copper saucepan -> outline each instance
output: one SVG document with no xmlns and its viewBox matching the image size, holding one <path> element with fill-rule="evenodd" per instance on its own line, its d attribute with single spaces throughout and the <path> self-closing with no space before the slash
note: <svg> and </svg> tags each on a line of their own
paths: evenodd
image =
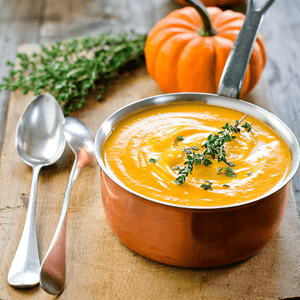
<svg viewBox="0 0 300 300">
<path fill-rule="evenodd" d="M 245 22 L 236 40 L 227 62 L 220 82 L 218 95 L 197 93 L 184 93 L 166 94 L 144 99 L 124 107 L 113 114 L 104 122 L 98 131 L 95 142 L 96 156 L 101 168 L 101 185 L 102 199 L 107 220 L 112 230 L 119 239 L 132 250 L 146 257 L 164 264 L 186 267 L 210 267 L 228 264 L 248 258 L 256 253 L 265 246 L 268 241 L 277 231 L 283 218 L 288 197 L 290 181 L 296 172 L 299 164 L 299 144 L 291 131 L 284 123 L 271 113 L 255 105 L 238 99 L 251 52 L 264 14 L 273 1 L 268 1 L 264 8 L 258 10 L 253 7 L 253 1 L 249 0 Z M 131 190 L 118 180 L 105 165 L 102 159 L 102 147 L 107 137 L 116 125 L 125 118 L 137 112 L 158 106 L 162 106 L 184 102 L 203 102 L 210 105 L 230 108 L 250 115 L 265 123 L 275 130 L 286 143 L 290 151 L 292 160 L 291 169 L 284 182 L 263 196 L 252 200 L 248 202 L 218 207 L 188 207 L 166 203 L 143 196 Z"/>
</svg>

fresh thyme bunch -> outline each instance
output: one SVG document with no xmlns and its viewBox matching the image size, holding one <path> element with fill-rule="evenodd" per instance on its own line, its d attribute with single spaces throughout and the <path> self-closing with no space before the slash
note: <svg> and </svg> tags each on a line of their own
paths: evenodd
<svg viewBox="0 0 300 300">
<path fill-rule="evenodd" d="M 232 168 L 234 164 L 227 161 L 226 157 L 226 153 L 224 148 L 225 142 L 229 142 L 236 138 L 235 134 L 241 131 L 239 127 L 238 127 L 247 115 L 245 115 L 240 121 L 236 120 L 234 125 L 230 125 L 227 123 L 221 128 L 224 129 L 216 134 L 210 134 L 207 139 L 202 146 L 206 149 L 201 153 L 195 153 L 200 149 L 196 146 L 185 148 L 184 151 L 186 155 L 185 165 L 184 167 L 176 166 L 172 170 L 179 170 L 178 174 L 179 176 L 173 181 L 179 185 L 183 184 L 188 176 L 188 174 L 192 174 L 193 169 L 195 165 L 201 165 L 202 163 L 207 166 L 213 163 L 209 157 L 213 159 L 217 158 L 218 162 L 224 162 L 229 166 L 222 172 L 221 172 L 223 168 L 218 168 L 218 174 L 223 173 L 230 177 L 234 177 L 237 175 Z M 251 131 L 251 124 L 245 122 L 241 127 L 248 131 Z M 205 190 L 212 189 L 211 183 L 209 182 L 202 185 Z"/>
<path fill-rule="evenodd" d="M 98 89 L 98 94 L 97 99 L 101 99 L 104 91 L 107 89 L 107 81 L 118 76 L 120 69 L 130 61 L 139 61 L 144 53 L 144 48 L 146 40 L 146 36 L 133 33 L 131 38 L 126 34 L 122 35 L 115 35 L 107 32 L 96 37 L 87 36 L 83 38 L 76 38 L 66 41 L 54 43 L 47 46 L 41 44 L 41 51 L 30 55 L 23 53 L 18 53 L 17 58 L 19 59 L 18 68 L 10 71 L 9 78 L 3 78 L 4 82 L 0 84 L 0 91 L 6 89 L 13 91 L 20 88 L 25 95 L 31 90 L 36 95 L 47 92 L 53 95 L 61 105 L 66 116 L 72 111 L 81 108 L 85 103 L 85 97 L 90 89 Z M 15 67 L 14 63 L 8 61 L 7 64 Z"/>
</svg>

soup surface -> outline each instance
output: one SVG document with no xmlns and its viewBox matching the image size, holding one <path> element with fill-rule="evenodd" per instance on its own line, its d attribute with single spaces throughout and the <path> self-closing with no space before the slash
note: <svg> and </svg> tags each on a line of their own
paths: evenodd
<svg viewBox="0 0 300 300">
<path fill-rule="evenodd" d="M 108 169 L 127 187 L 140 194 L 160 201 L 189 206 L 220 206 L 248 201 L 263 195 L 285 179 L 289 171 L 291 163 L 290 153 L 284 141 L 268 126 L 249 116 L 239 125 L 240 131 L 236 133 L 228 133 L 237 137 L 223 144 L 227 162 L 218 162 L 218 154 L 214 158 L 206 153 L 205 157 L 210 159 L 211 163 L 207 165 L 203 163 L 193 165 L 192 174 L 188 173 L 183 182 L 179 180 L 181 170 L 187 166 L 186 161 L 191 160 L 193 156 L 201 154 L 206 149 L 203 145 L 210 135 L 221 136 L 220 131 L 224 131 L 224 124 L 234 125 L 236 121 L 241 119 L 244 114 L 230 109 L 203 104 L 176 104 L 167 106 L 150 109 L 131 116 L 121 122 L 111 133 L 105 142 L 102 153 L 104 162 Z M 240 126 L 246 123 L 251 124 L 251 130 Z"/>
</svg>

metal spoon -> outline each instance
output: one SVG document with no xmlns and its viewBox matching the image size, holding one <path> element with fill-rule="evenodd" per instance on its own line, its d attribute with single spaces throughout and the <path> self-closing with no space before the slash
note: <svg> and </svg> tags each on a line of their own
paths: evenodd
<svg viewBox="0 0 300 300">
<path fill-rule="evenodd" d="M 43 289 L 47 292 L 54 295 L 60 294 L 64 290 L 66 279 L 66 219 L 69 200 L 72 188 L 78 175 L 82 168 L 93 163 L 95 161 L 94 150 L 94 135 L 88 127 L 78 119 L 71 117 L 67 117 L 63 126 L 64 134 L 69 145 L 75 155 L 75 159 L 67 186 L 57 227 L 52 241 L 40 269 L 40 283 Z"/>
<path fill-rule="evenodd" d="M 66 143 L 62 128 L 62 124 L 64 120 L 64 116 L 60 107 L 53 96 L 46 94 L 39 96 L 32 101 L 26 109 L 19 121 L 16 136 L 16 148 L 20 157 L 25 163 L 33 168 L 32 182 L 31 187 L 27 214 L 22 236 L 8 275 L 8 280 L 9 284 L 15 287 L 31 287 L 39 283 L 39 272 L 40 264 L 37 243 L 36 233 L 35 210 L 38 180 L 39 173 L 42 167 L 50 165 L 56 162 L 62 154 L 65 148 Z"/>
</svg>

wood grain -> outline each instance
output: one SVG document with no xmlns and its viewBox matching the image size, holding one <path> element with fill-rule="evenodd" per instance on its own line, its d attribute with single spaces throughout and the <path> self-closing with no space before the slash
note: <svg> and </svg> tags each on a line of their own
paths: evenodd
<svg viewBox="0 0 300 300">
<path fill-rule="evenodd" d="M 41 43 L 50 43 L 59 40 L 69 39 L 75 36 L 84 36 L 88 34 L 92 36 L 96 36 L 103 32 L 128 33 L 132 30 L 138 33 L 144 34 L 148 33 L 157 22 L 173 10 L 179 7 L 174 0 L 144 1 L 137 0 L 133 1 L 121 0 L 122 1 L 113 0 L 104 0 L 100 1 L 88 0 L 81 0 L 75 1 L 67 0 L 63 1 L 59 0 L 48 0 L 46 4 L 44 19 L 41 29 L 42 34 L 41 39 Z"/>
<path fill-rule="evenodd" d="M 122 244 L 111 231 L 105 217 L 100 194 L 100 182 L 99 166 L 89 167 L 82 170 L 73 188 L 68 213 L 67 240 L 67 284 L 65 290 L 58 299 L 108 299 L 131 299 L 135 300 L 158 299 L 175 300 L 188 299 L 279 299 L 299 296 L 300 263 L 298 252 L 300 246 L 299 233 L 299 222 L 297 216 L 294 197 L 290 195 L 286 214 L 279 231 L 269 242 L 265 248 L 256 255 L 242 262 L 225 267 L 208 269 L 189 269 L 166 266 L 147 259 L 135 253 Z M 14 148 L 14 133 L 17 122 L 26 105 L 32 100 L 32 95 L 24 96 L 18 91 L 11 94 L 5 141 L 1 158 L 0 171 L 0 197 L 1 201 L 0 216 L 0 299 L 40 299 L 54 299 L 45 293 L 40 286 L 26 290 L 12 288 L 7 282 L 7 275 L 23 229 L 28 203 L 32 170 L 20 160 Z M 37 203 L 37 235 L 41 260 L 43 258 L 52 239 L 59 216 L 61 205 L 74 157 L 71 151 L 67 148 L 63 156 L 55 165 L 42 169 L 39 180 Z M 111 83 L 107 97 L 102 101 L 98 102 L 93 94 L 88 97 L 86 107 L 72 115 L 83 120 L 95 133 L 101 124 L 111 113 L 127 104 L 139 99 L 163 93 L 147 73 L 144 65 L 137 70 L 126 73 L 119 79 Z M 260 83 L 249 96 L 247 100 L 257 104 L 261 103 L 266 109 L 270 109 L 264 94 L 264 86 Z"/>
<path fill-rule="evenodd" d="M 7 61 L 15 62 L 17 50 L 20 45 L 24 43 L 39 43 L 39 31 L 41 20 L 41 16 L 43 9 L 43 0 L 32 1 L 28 0 L 12 0 L 10 1 L 0 0 L 0 78 L 2 82 L 2 77 L 8 77 L 10 68 L 6 64 Z M 1 91 L 0 95 L 0 154 L 1 152 L 3 143 L 5 126 L 6 126 L 6 121 L 7 111 L 10 93 L 6 91 Z"/>
<path fill-rule="evenodd" d="M 294 133 L 299 141 L 300 137 L 299 117 L 300 115 L 300 56 L 299 50 L 300 44 L 300 30 L 299 23 L 300 1 L 281 0 L 275 2 L 266 15 L 261 30 L 265 40 L 268 56 L 268 60 L 263 75 L 269 85 L 266 91 L 266 96 L 270 99 L 274 106 L 276 115 L 288 125 Z M 294 178 L 293 183 L 295 195 L 299 213 L 300 205 L 300 173 L 298 171 Z"/>
<path fill-rule="evenodd" d="M 156 23 L 170 12 L 181 7 L 175 0 L 152 0 L 148 1 L 134 0 L 130 1 L 126 0 L 119 1 L 115 0 L 79 0 L 75 1 L 65 0 L 38 0 L 34 1 L 28 0 L 0 0 L 0 78 L 8 76 L 9 68 L 6 64 L 6 60 L 15 61 L 17 50 L 22 43 L 29 43 L 46 44 L 60 40 L 68 39 L 89 34 L 93 36 L 109 31 L 117 33 L 122 33 L 134 30 L 138 33 L 147 34 Z M 300 93 L 299 74 L 299 54 L 300 32 L 298 18 L 300 11 L 300 4 L 298 0 L 277 0 L 266 14 L 261 30 L 266 42 L 268 61 L 263 74 L 266 79 L 266 95 L 273 103 L 274 111 L 292 130 L 300 141 L 300 131 L 297 122 L 300 111 L 300 103 L 297 98 Z M 10 93 L 4 90 L 0 95 L 0 154 L 2 148 L 7 115 L 7 110 Z M 296 202 L 300 213 L 300 172 L 295 175 L 294 183 Z M 245 12 L 246 5 L 241 5 L 222 8 Z"/>
<path fill-rule="evenodd" d="M 77 180 L 72 193 L 69 212 L 67 240 L 67 287 L 59 299 L 267 299 L 280 299 L 300 296 L 299 225 L 293 193 L 290 199 L 284 220 L 279 232 L 259 254 L 244 262 L 227 267 L 207 270 L 197 269 L 191 270 L 164 266 L 139 256 L 120 243 L 108 227 L 100 198 L 99 168 L 85 168 Z M 173 10 L 181 7 L 173 0 L 123 0 L 119 1 L 113 0 L 0 0 L 0 77 L 7 76 L 10 68 L 5 65 L 7 60 L 14 61 L 19 46 L 25 43 L 48 43 L 88 34 L 95 36 L 102 32 L 110 31 L 118 33 L 127 32 L 132 29 L 139 33 L 148 33 L 155 23 Z M 21 235 L 26 215 L 32 171 L 18 157 L 14 148 L 14 135 L 18 119 L 32 95 L 24 96 L 19 92 L 12 93 L 0 92 L 0 153 L 3 145 L 5 129 L 6 133 L 0 164 L 0 300 L 25 299 L 54 299 L 39 287 L 27 290 L 12 289 L 7 282 L 7 274 Z M 300 104 L 299 59 L 300 30 L 299 25 L 300 4 L 298 0 L 276 0 L 266 15 L 261 29 L 267 47 L 268 61 L 261 80 L 253 92 L 246 96 L 247 100 L 274 112 L 288 125 L 300 141 L 300 130 L 298 124 Z M 59 215 L 61 203 L 73 161 L 72 153 L 67 149 L 62 159 L 56 164 L 41 171 L 38 193 L 37 225 L 40 257 L 44 257 L 53 235 Z M 117 109 L 130 102 L 162 92 L 149 77 L 143 65 L 138 71 L 125 74 L 122 78 L 111 83 L 108 94 L 102 102 L 96 102 L 94 93 L 89 94 L 86 107 L 74 114 L 89 125 L 95 133 L 102 121 Z M 298 210 L 300 206 L 300 176 L 298 171 L 293 182 Z M 244 11 L 244 5 L 233 9 Z"/>
</svg>

